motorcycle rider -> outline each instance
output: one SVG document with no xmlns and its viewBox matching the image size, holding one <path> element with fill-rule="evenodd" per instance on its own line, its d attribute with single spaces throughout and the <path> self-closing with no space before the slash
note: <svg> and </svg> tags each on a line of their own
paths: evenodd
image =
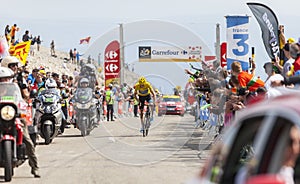
<svg viewBox="0 0 300 184">
<path fill-rule="evenodd" d="M 46 89 L 42 91 L 39 95 L 46 94 L 44 93 L 51 94 L 58 96 L 61 101 L 63 101 L 63 99 L 61 95 L 60 96 L 60 92 L 58 88 L 57 90 L 57 85 L 56 81 L 52 78 L 48 78 L 50 79 L 47 79 L 45 83 L 45 87 Z M 65 128 L 61 127 L 66 125 L 66 121 L 67 121 L 65 116 L 62 110 L 63 117 L 62 115 L 62 121 L 65 121 L 62 124 L 60 129 L 59 130 L 60 132 L 58 133 L 63 133 Z"/>
<path fill-rule="evenodd" d="M 80 78 L 79 87 L 80 88 L 90 88 L 89 81 L 87 78 L 82 78 L 81 80 Z M 95 121 L 93 121 L 93 125 L 94 127 L 98 127 L 99 123 L 98 121 L 100 121 L 100 118 L 99 120 L 97 116 L 95 119 Z M 96 98 L 95 94 L 94 96 L 93 94 L 93 98 Z"/>
<path fill-rule="evenodd" d="M 80 81 L 80 88 L 85 88 L 89 87 L 89 80 L 86 78 L 82 78 Z"/>
<path fill-rule="evenodd" d="M 26 151 L 28 156 L 29 162 L 29 164 L 31 168 L 31 174 L 33 174 L 35 178 L 40 178 L 38 163 L 37 158 L 35 154 L 35 148 L 33 143 L 29 135 L 28 130 L 26 119 L 22 118 L 21 117 L 21 121 L 23 125 L 22 127 L 23 129 L 23 140 L 26 146 Z M 14 68 L 17 67 L 20 62 L 16 57 L 12 56 L 7 56 L 2 60 L 1 65 L 3 67 L 12 68 L 14 72 L 15 76 L 16 75 L 18 70 Z M 21 92 L 24 99 L 27 100 L 29 99 L 29 94 L 28 89 L 26 83 L 23 82 L 23 78 L 17 77 L 18 86 L 20 87 Z M 9 82 L 13 81 L 14 76 L 8 77 L 7 76 L 3 78 L 0 80 L 3 82 Z M 1 73 L 4 71 L 0 71 L 0 79 L 2 77 L 1 76 L 5 76 L 5 73 Z"/>
</svg>

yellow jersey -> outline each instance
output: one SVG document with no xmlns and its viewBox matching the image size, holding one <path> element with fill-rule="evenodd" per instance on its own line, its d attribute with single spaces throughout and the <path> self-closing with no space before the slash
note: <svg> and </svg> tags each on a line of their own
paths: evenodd
<svg viewBox="0 0 300 184">
<path fill-rule="evenodd" d="M 136 90 L 138 95 L 141 96 L 146 96 L 150 94 L 150 89 L 151 91 L 152 87 L 149 82 L 145 82 L 141 88 L 141 84 L 137 83 L 135 85 L 135 90 Z"/>
</svg>

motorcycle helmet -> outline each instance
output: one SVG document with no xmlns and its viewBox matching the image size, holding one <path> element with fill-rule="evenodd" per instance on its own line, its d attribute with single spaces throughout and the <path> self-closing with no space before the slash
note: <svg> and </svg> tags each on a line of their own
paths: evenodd
<svg viewBox="0 0 300 184">
<path fill-rule="evenodd" d="M 45 85 L 46 89 L 55 88 L 57 87 L 56 81 L 54 79 L 50 78 L 46 80 Z"/>
<path fill-rule="evenodd" d="M 18 66 L 20 62 L 19 59 L 14 56 L 6 56 L 6 57 L 2 59 L 1 64 L 2 67 L 9 67 L 10 64 L 18 64 Z"/>
<path fill-rule="evenodd" d="M 89 84 L 89 80 L 86 78 L 82 78 L 80 81 L 80 86 L 84 86 L 82 85 L 87 84 L 86 86 L 90 85 Z"/>
<path fill-rule="evenodd" d="M 10 68 L 6 67 L 0 67 L 0 78 L 12 78 L 14 75 L 14 73 Z"/>
<path fill-rule="evenodd" d="M 140 83 L 138 84 L 142 84 L 146 83 L 146 81 L 145 77 L 141 76 L 143 77 L 140 77 L 138 81 Z"/>
</svg>

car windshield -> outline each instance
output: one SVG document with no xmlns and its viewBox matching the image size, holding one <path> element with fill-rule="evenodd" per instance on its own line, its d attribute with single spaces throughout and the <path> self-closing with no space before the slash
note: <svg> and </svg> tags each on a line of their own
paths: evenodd
<svg viewBox="0 0 300 184">
<path fill-rule="evenodd" d="M 180 102 L 180 98 L 163 98 L 163 102 Z"/>
</svg>

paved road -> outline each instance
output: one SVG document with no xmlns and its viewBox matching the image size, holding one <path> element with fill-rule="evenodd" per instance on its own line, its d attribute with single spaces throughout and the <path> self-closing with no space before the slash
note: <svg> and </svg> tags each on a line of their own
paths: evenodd
<svg viewBox="0 0 300 184">
<path fill-rule="evenodd" d="M 202 129 L 194 129 L 193 116 L 185 115 L 184 117 L 176 116 L 168 116 L 156 117 L 151 129 L 148 137 L 143 138 L 138 131 L 139 127 L 139 119 L 130 117 L 117 120 L 114 122 L 104 122 L 97 128 L 92 131 L 91 135 L 84 138 L 80 136 L 79 130 L 73 128 L 67 129 L 65 133 L 55 138 L 52 144 L 48 145 L 42 145 L 43 140 L 38 140 L 41 144 L 36 147 L 42 178 L 38 179 L 32 177 L 30 173 L 30 169 L 27 162 L 20 167 L 15 169 L 15 174 L 11 183 L 41 183 L 45 184 L 62 183 L 131 183 L 184 183 L 190 179 L 198 173 L 204 161 L 198 158 L 199 146 L 201 142 Z M 3 181 L 3 169 L 1 169 L 0 176 L 0 182 Z"/>
</svg>

